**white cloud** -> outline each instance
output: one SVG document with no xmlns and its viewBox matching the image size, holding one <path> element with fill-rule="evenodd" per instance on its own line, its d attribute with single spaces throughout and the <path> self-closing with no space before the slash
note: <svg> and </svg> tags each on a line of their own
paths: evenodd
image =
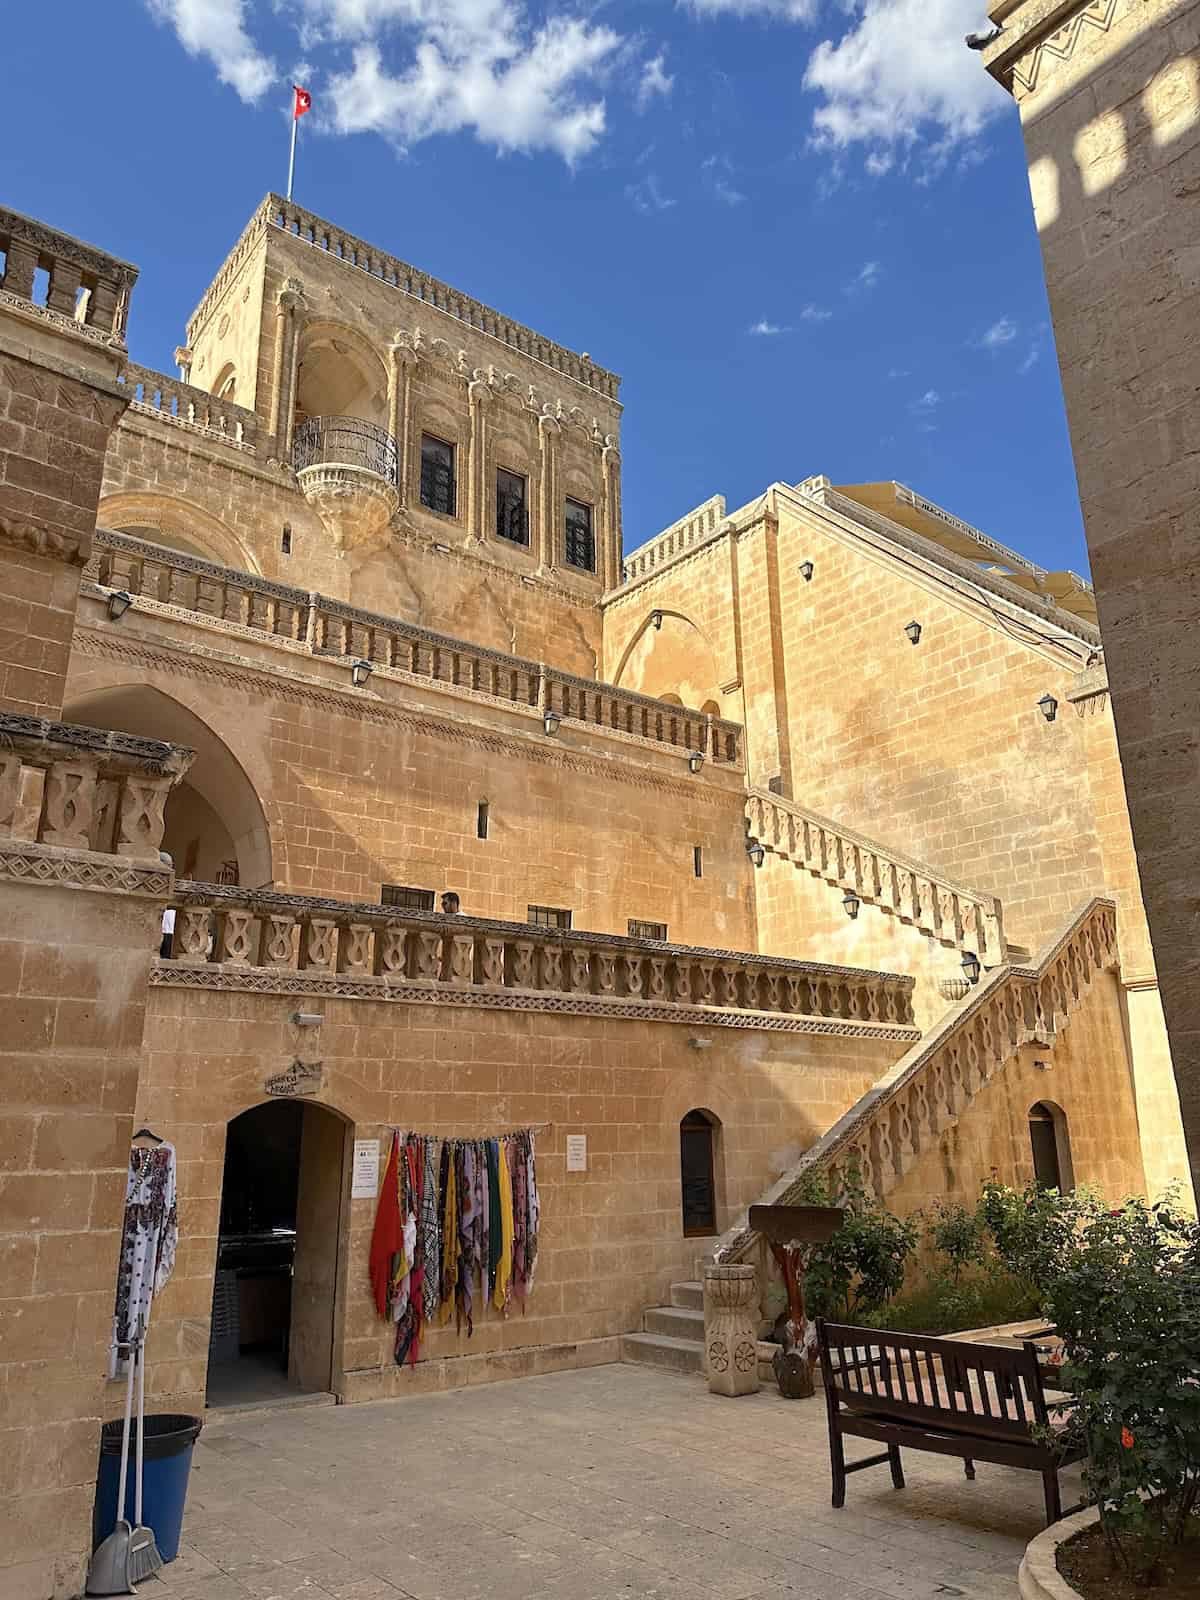
<svg viewBox="0 0 1200 1600">
<path fill-rule="evenodd" d="M 833 314 L 831 310 L 816 305 L 808 302 L 801 310 L 799 314 L 802 320 L 818 323 L 830 320 Z"/>
<path fill-rule="evenodd" d="M 764 318 L 749 327 L 747 331 L 749 335 L 768 337 L 776 336 L 790 332 L 790 328 L 774 324 Z"/>
<path fill-rule="evenodd" d="M 873 289 L 877 284 L 881 275 L 882 269 L 879 261 L 866 261 L 858 272 L 844 287 L 843 293 L 851 295 Z"/>
<path fill-rule="evenodd" d="M 887 374 L 888 380 L 895 380 L 911 376 L 910 369 L 891 368 Z"/>
<path fill-rule="evenodd" d="M 1042 350 L 1036 345 L 1032 345 L 1018 367 L 1018 375 L 1026 376 L 1040 358 Z"/>
<path fill-rule="evenodd" d="M 811 20 L 817 9 L 817 0 L 678 0 L 683 7 L 699 17 L 709 18 L 724 14 L 745 18 L 758 17 L 794 22 L 805 22 Z"/>
<path fill-rule="evenodd" d="M 982 68 L 977 54 L 964 48 L 964 35 L 980 26 L 984 10 L 982 0 L 862 0 L 858 18 L 840 40 L 825 39 L 815 47 L 806 69 L 803 86 L 823 99 L 812 116 L 815 144 L 839 152 L 856 145 L 864 148 L 868 170 L 879 176 L 920 142 L 925 160 L 941 167 L 981 130 L 988 118 L 1010 103 L 1007 95 Z"/>
<path fill-rule="evenodd" d="M 929 413 L 935 410 L 941 402 L 941 396 L 937 390 L 930 388 L 912 402 L 910 409 L 915 413 Z"/>
<path fill-rule="evenodd" d="M 644 214 L 649 215 L 664 211 L 674 206 L 677 202 L 663 193 L 656 174 L 650 173 L 635 184 L 628 185 L 625 192 L 635 209 Z"/>
<path fill-rule="evenodd" d="M 639 111 L 644 111 L 656 97 L 669 98 L 674 84 L 674 75 L 666 73 L 664 66 L 664 56 L 661 52 L 644 63 L 636 97 L 636 104 Z"/>
<path fill-rule="evenodd" d="M 1007 316 L 1002 316 L 986 330 L 978 340 L 980 347 L 989 350 L 997 350 L 1009 344 L 1017 337 L 1018 327 L 1014 320 Z"/>
<path fill-rule="evenodd" d="M 531 32 L 516 6 L 468 0 L 435 0 L 421 28 L 409 65 L 397 74 L 386 67 L 378 42 L 360 43 L 353 51 L 353 69 L 332 78 L 327 93 L 336 132 L 375 131 L 406 146 L 436 134 L 466 131 L 502 151 L 554 150 L 572 164 L 589 152 L 606 128 L 605 102 L 585 89 L 615 53 L 622 40 L 613 30 L 555 16 Z M 466 20 L 460 33 L 447 25 L 447 13 L 460 11 Z M 387 0 L 356 0 L 362 8 L 385 4 Z"/>
<path fill-rule="evenodd" d="M 716 198 L 728 206 L 736 206 L 745 202 L 747 196 L 738 189 L 732 181 L 734 170 L 732 162 L 725 155 L 714 155 L 705 159 L 701 164 L 701 168 Z"/>
<path fill-rule="evenodd" d="M 278 77 L 275 63 L 259 51 L 246 31 L 243 0 L 148 0 L 152 15 L 172 26 L 180 42 L 189 54 L 208 57 L 216 68 L 220 81 L 233 89 L 247 103 L 256 102 Z"/>
</svg>

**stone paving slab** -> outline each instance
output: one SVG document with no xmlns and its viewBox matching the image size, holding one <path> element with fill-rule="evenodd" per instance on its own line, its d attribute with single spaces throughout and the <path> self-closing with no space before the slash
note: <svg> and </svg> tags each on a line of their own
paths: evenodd
<svg viewBox="0 0 1200 1600">
<path fill-rule="evenodd" d="M 709 1395 L 701 1380 L 634 1365 L 613 1365 L 363 1405 L 264 1412 L 224 1420 L 204 1431 L 197 1447 L 180 1558 L 138 1592 L 155 1600 L 837 1600 L 1017 1600 L 1016 1570 L 1026 1542 L 1042 1527 L 1040 1476 L 980 1463 L 975 1484 L 951 1458 L 906 1452 L 907 1489 L 894 1491 L 886 1467 L 851 1477 L 845 1510 L 832 1510 L 823 1401 L 787 1402 L 768 1390 L 736 1400 Z M 1066 1503 L 1079 1498 L 1076 1470 L 1063 1475 Z"/>
</svg>

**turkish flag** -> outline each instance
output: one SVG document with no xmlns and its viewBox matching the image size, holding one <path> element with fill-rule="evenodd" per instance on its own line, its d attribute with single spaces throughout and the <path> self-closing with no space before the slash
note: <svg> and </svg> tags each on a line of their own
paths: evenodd
<svg viewBox="0 0 1200 1600">
<path fill-rule="evenodd" d="M 295 120 L 310 110 L 311 104 L 311 97 L 308 91 L 294 84 L 294 100 L 293 119 Z"/>
</svg>

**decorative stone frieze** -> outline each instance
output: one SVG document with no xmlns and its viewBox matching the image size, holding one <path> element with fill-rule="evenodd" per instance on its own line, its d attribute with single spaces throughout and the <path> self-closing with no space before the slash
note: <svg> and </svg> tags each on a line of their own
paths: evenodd
<svg viewBox="0 0 1200 1600">
<path fill-rule="evenodd" d="M 48 300 L 45 308 L 38 308 L 79 330 L 92 331 L 118 347 L 123 343 L 130 294 L 139 274 L 137 267 L 22 214 L 0 206 L 0 250 L 5 253 L 6 267 L 0 286 L 6 295 L 32 303 L 36 268 L 48 267 Z M 78 290 L 88 291 L 80 306 L 83 315 L 77 315 Z"/>
<path fill-rule="evenodd" d="M 757 1392 L 759 1387 L 757 1339 L 758 1291 L 755 1267 L 748 1265 L 711 1265 L 705 1267 L 703 1283 L 704 1307 L 705 1371 L 710 1392 L 733 1397 Z"/>
</svg>

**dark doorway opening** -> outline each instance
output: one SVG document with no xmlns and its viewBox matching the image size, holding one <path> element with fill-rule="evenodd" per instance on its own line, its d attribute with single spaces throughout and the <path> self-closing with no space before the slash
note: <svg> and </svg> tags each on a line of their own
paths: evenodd
<svg viewBox="0 0 1200 1600">
<path fill-rule="evenodd" d="M 1029 1111 L 1029 1129 L 1033 1159 L 1035 1180 L 1039 1188 L 1056 1190 L 1063 1194 L 1073 1189 L 1073 1175 L 1066 1118 L 1061 1109 L 1047 1102 L 1037 1102 Z"/>
<path fill-rule="evenodd" d="M 715 1174 L 716 1170 L 714 1145 L 715 1131 L 714 1121 L 704 1111 L 692 1110 L 680 1122 L 680 1159 L 683 1232 L 686 1237 L 711 1236 L 717 1232 L 717 1200 Z"/>
<path fill-rule="evenodd" d="M 252 1109 L 231 1120 L 227 1133 L 209 1351 L 207 1399 L 210 1406 L 272 1403 L 329 1390 L 332 1384 L 334 1320 L 337 1296 L 339 1243 L 345 1183 L 345 1125 L 337 1115 L 316 1104 L 281 1099 Z"/>
</svg>

